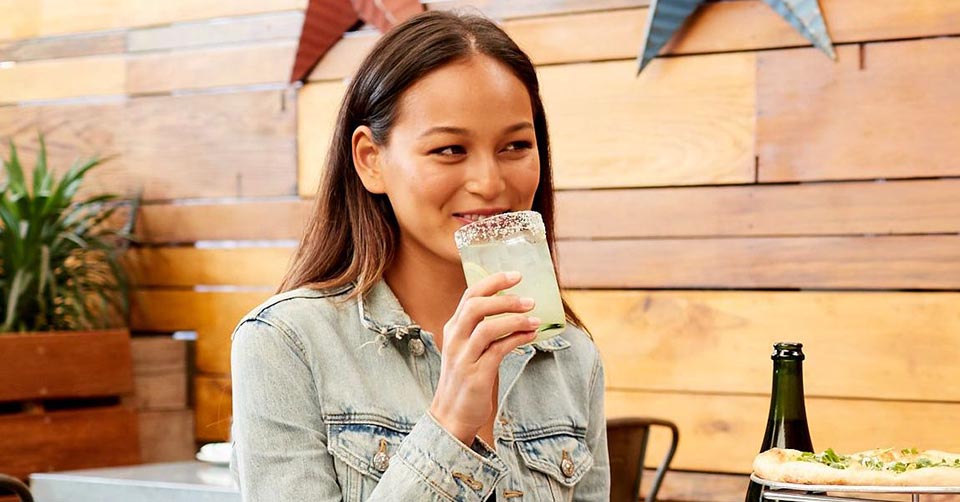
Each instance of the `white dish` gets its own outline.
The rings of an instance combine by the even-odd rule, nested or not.
[[[223,466],[229,466],[232,450],[232,445],[227,441],[222,443],[212,443],[204,445],[196,455],[196,459],[203,462]]]

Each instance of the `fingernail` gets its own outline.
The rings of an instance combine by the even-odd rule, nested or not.
[[[505,276],[508,280],[513,281],[520,280],[521,276],[520,272],[515,271],[505,272]]]
[[[535,300],[532,298],[520,298],[519,302],[521,307],[524,308],[529,309],[533,308],[535,304]]]
[[[533,328],[536,328],[540,326],[541,322],[540,318],[534,317],[528,317],[528,321],[529,325]]]

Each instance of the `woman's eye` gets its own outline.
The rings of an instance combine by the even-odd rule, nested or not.
[[[447,146],[435,149],[430,152],[431,154],[435,154],[443,156],[449,156],[460,155],[465,154],[465,150],[462,146],[456,145]]]
[[[508,152],[513,151],[518,151],[527,150],[532,148],[532,143],[528,141],[517,141],[509,144],[503,149]]]

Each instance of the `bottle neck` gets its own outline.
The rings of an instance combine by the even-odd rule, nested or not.
[[[787,420],[806,420],[804,401],[804,396],[802,366],[802,360],[796,359],[779,359],[774,361],[774,371],[771,403],[769,419],[774,421]]]

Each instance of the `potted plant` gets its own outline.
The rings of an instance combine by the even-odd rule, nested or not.
[[[111,194],[82,195],[80,190],[86,174],[103,163],[96,158],[76,162],[61,177],[48,167],[46,145],[41,135],[35,168],[26,176],[13,141],[9,142],[9,158],[3,158],[3,172],[0,181],[0,439],[0,471],[23,478],[34,472],[138,463],[139,459],[136,412],[120,401],[134,389],[129,333],[126,329],[129,285],[120,258],[129,243],[138,202],[122,200]],[[128,209],[126,222],[116,229],[122,210]]]

